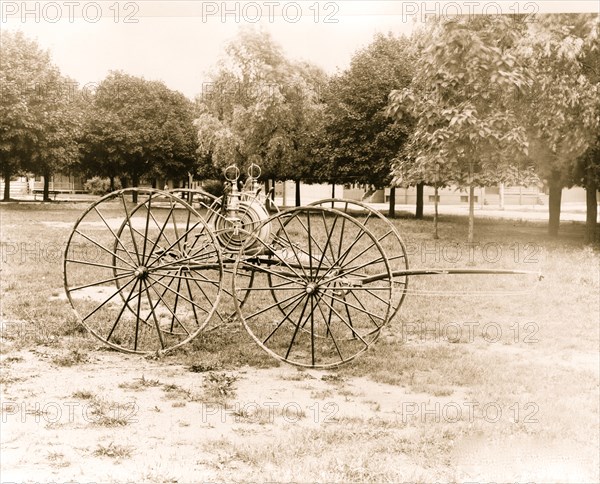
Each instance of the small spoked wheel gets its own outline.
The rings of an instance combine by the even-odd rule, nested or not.
[[[405,271],[409,269],[408,258],[406,247],[403,240],[394,224],[377,210],[362,202],[343,199],[334,199],[330,198],[313,202],[308,205],[334,208],[345,213],[349,213],[360,222],[374,234],[387,255],[392,271]],[[392,279],[396,289],[392,305],[393,312],[390,319],[394,318],[398,312],[406,296],[408,285],[408,275],[394,275]]]
[[[303,367],[322,368],[334,367],[351,360],[366,350],[378,337],[381,329],[391,318],[394,290],[390,264],[376,236],[355,219],[340,211],[323,207],[301,207],[278,213],[265,222],[271,225],[270,237],[266,240],[259,238],[260,225],[240,250],[234,269],[233,292],[246,292],[245,306],[236,305],[238,316],[253,339],[267,352],[278,359]],[[253,287],[237,288],[237,272],[250,270],[256,272]]]
[[[190,341],[206,326],[216,310],[222,292],[223,270],[220,250],[211,229],[198,212],[182,199],[166,192],[134,188],[113,192],[94,203],[79,217],[68,239],[64,260],[64,283],[67,296],[80,322],[93,334],[106,344],[121,351],[139,353],[171,350]]]

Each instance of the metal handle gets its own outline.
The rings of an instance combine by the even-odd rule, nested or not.
[[[226,168],[225,167],[224,174],[225,178],[230,182],[234,183],[235,181],[236,183],[239,178],[240,174],[240,172],[239,168],[235,165],[231,165]]]
[[[247,172],[249,177],[254,179],[258,179],[259,178],[261,174],[261,170],[260,166],[254,163],[252,163],[248,168]]]

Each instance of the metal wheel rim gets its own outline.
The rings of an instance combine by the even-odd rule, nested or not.
[[[274,308],[282,304],[287,304],[290,300],[293,302],[284,308],[288,311],[292,304],[296,304],[288,314],[283,321],[279,323],[275,330],[264,340],[255,333],[248,320],[265,311],[262,310],[249,315],[243,313],[240,306],[236,304],[236,309],[239,317],[246,330],[257,344],[270,355],[282,361],[299,366],[313,368],[331,368],[349,362],[368,349],[378,338],[381,330],[389,321],[392,309],[391,302],[393,296],[394,288],[391,282],[391,269],[384,251],[374,235],[354,218],[340,211],[321,207],[301,207],[287,210],[275,215],[268,220],[268,223],[275,223],[283,217],[294,216],[295,213],[303,211],[322,215],[324,220],[325,214],[336,217],[333,226],[341,218],[347,223],[354,224],[356,230],[358,230],[359,238],[366,236],[367,239],[378,255],[377,263],[381,263],[385,270],[384,275],[381,279],[383,286],[372,290],[385,290],[385,296],[382,292],[378,298],[383,304],[384,310],[384,316],[376,315],[381,321],[376,330],[370,330],[365,332],[361,335],[354,335],[355,331],[348,311],[348,321],[335,310],[336,318],[340,320],[349,328],[345,330],[352,332],[353,337],[335,342],[332,329],[330,337],[338,354],[335,361],[322,363],[316,361],[315,348],[315,332],[312,328],[313,323],[313,317],[311,314],[311,350],[310,361],[300,361],[289,357],[290,349],[293,345],[297,334],[300,334],[300,324],[306,325],[308,320],[302,322],[305,309],[308,303],[306,302],[299,319],[299,322],[295,323],[296,328],[286,355],[283,355],[273,350],[265,344],[272,334],[279,329],[282,325],[297,308],[304,298],[301,296],[298,300],[301,302],[297,304],[291,297],[285,300],[277,301],[272,305],[267,307],[269,311]],[[370,313],[362,304],[358,298],[353,294],[354,289],[351,289],[347,292],[352,294],[359,303],[352,305],[345,300],[345,295],[343,301],[338,298],[335,289],[328,285],[321,289],[322,295],[315,303],[319,310],[323,322],[318,326],[327,328],[327,335],[331,329],[328,323],[325,322],[326,317],[322,310],[323,307],[331,306],[329,303],[321,304],[325,297],[330,298],[331,302],[341,303],[347,311],[349,306],[356,312],[357,309],[366,313]],[[236,288],[235,283],[236,279],[235,275],[240,268],[248,264],[243,248],[238,255],[234,268],[233,289],[235,294]],[[344,356],[341,352],[339,347],[341,342],[345,344],[350,341],[358,342],[360,338],[360,349],[356,350],[351,350],[351,354]],[[330,284],[333,279],[338,278],[342,278],[351,272],[348,272],[341,275],[335,274],[327,280],[319,282],[317,285],[326,283]],[[255,293],[266,288],[255,287],[248,292]],[[349,253],[344,252],[343,254],[338,253],[338,257],[343,256],[344,262]],[[269,247],[270,241],[260,241],[265,247]],[[320,265],[316,268],[317,279],[319,276]],[[324,277],[328,275],[327,272],[331,273],[331,266],[328,270],[325,266],[326,273]],[[313,316],[318,310],[313,306]],[[309,251],[312,243],[309,236]],[[325,251],[329,248],[326,244]],[[288,289],[282,286],[282,290]],[[301,289],[297,295],[301,295]],[[329,294],[335,294],[331,298]],[[298,290],[295,287],[291,290]],[[331,318],[331,311],[328,316]],[[343,234],[344,227],[341,228]],[[311,268],[311,278],[313,268]],[[300,282],[295,281],[300,286]],[[354,262],[353,258],[350,262]],[[373,319],[370,315],[369,318]]]
[[[144,354],[159,351],[170,351],[187,343],[197,336],[208,323],[217,308],[221,295],[223,272],[223,266],[220,252],[213,235],[206,223],[194,208],[184,201],[168,193],[157,190],[140,188],[131,188],[113,192],[101,198],[86,209],[78,218],[69,236],[63,257],[63,279],[65,291],[70,304],[79,322],[91,333],[105,344],[122,352]],[[160,325],[157,321],[156,310],[160,303],[159,296],[153,306],[150,289],[154,289],[154,295],[156,296],[155,282],[146,283],[140,276],[135,283],[133,278],[128,282],[127,287],[134,282],[126,299],[122,294],[126,287],[124,284],[118,287],[116,292],[94,310],[97,311],[120,293],[123,304],[113,327],[107,337],[100,334],[94,326],[85,321],[92,315],[88,314],[83,318],[80,312],[82,304],[78,303],[74,300],[73,293],[81,288],[70,285],[70,275],[69,266],[74,265],[88,265],[88,269],[99,265],[85,261],[74,260],[69,258],[70,248],[76,235],[87,237],[78,229],[89,214],[95,211],[105,225],[102,229],[117,237],[98,207],[105,203],[119,199],[126,214],[125,220],[121,223],[121,228],[127,223],[129,219],[125,196],[137,192],[138,195],[148,195],[148,199],[164,197],[170,201],[171,207],[171,214],[166,218],[165,226],[173,212],[173,201],[185,210],[189,217],[193,216],[196,221],[194,227],[201,227],[203,236],[207,238],[208,246],[214,259],[211,263],[211,269],[216,271],[217,279],[210,284],[215,286],[216,293],[212,295],[210,307],[204,309],[202,321],[198,321],[197,327],[187,332],[188,336],[173,344],[165,345],[161,334]],[[150,349],[141,349],[137,348],[139,317],[139,310],[136,325],[136,333],[134,337],[136,344],[133,348],[121,345],[110,340],[114,330],[119,325],[135,287],[139,286],[136,298],[141,302],[143,292],[147,293],[150,310],[146,320],[152,315],[158,340],[161,346]],[[116,253],[90,240],[100,248],[112,256]],[[155,271],[148,269],[149,273],[165,270],[158,265]],[[196,316],[195,307],[193,303],[192,293],[190,288],[191,305]],[[103,268],[111,267],[111,272],[115,272],[114,266],[101,265]],[[91,287],[100,285],[96,283],[88,285]],[[134,208],[144,205],[143,201]],[[188,229],[184,236],[192,232]],[[175,314],[178,309],[175,305]],[[186,283],[190,281],[185,277]],[[132,240],[136,239],[132,234]],[[133,277],[130,273],[127,277]],[[73,272],[77,271],[73,267]],[[145,252],[142,257],[146,256]],[[103,283],[107,281],[99,281]]]

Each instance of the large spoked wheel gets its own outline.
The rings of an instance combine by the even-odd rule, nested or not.
[[[345,213],[350,213],[374,234],[386,253],[393,273],[397,271],[405,271],[409,269],[408,257],[405,244],[397,229],[393,223],[378,211],[366,204],[358,201],[331,198],[319,200],[308,205],[334,208]],[[390,319],[394,318],[398,312],[406,296],[408,285],[408,275],[395,275],[392,279],[396,289],[392,306],[393,310]]]
[[[366,350],[376,341],[381,329],[390,320],[394,289],[389,261],[376,237],[358,221],[343,212],[322,207],[302,207],[281,212],[264,222],[272,225],[271,237],[267,240],[259,238],[259,226],[240,251],[234,269],[234,292],[247,291],[247,298],[244,307],[237,305],[238,316],[253,339],[267,352],[278,359],[303,367],[322,368],[334,367],[351,360]],[[256,272],[253,287],[237,288],[237,272],[249,270]]]
[[[223,265],[218,244],[209,226],[195,209],[179,198],[168,193],[155,190],[134,188],[117,191],[102,198],[88,208],[78,219],[68,239],[64,260],[64,283],[67,296],[80,322],[93,334],[109,346],[125,352],[142,353],[172,350],[190,341],[206,326],[216,310],[222,291]],[[133,194],[137,195],[138,203],[131,203]]]

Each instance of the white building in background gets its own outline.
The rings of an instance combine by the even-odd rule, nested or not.
[[[548,193],[543,186],[522,187],[518,186],[475,188],[475,203],[481,206],[489,205],[501,207],[505,205],[542,206],[548,206]],[[369,190],[358,184],[351,185],[335,185],[335,198],[345,198],[353,200],[360,200],[370,203],[389,203],[390,188],[378,190]],[[332,197],[332,184],[301,184],[301,204],[305,205],[317,200]],[[449,188],[438,189],[439,205],[468,205],[468,189]],[[295,182],[287,181],[276,183],[275,196],[277,203],[283,206],[295,206]],[[416,201],[416,186],[407,188],[396,188],[396,205],[414,205]],[[562,203],[585,203],[585,189],[580,187],[574,187],[569,189],[563,189],[562,196]],[[431,205],[435,202],[434,188],[429,186],[424,186],[424,205]]]

